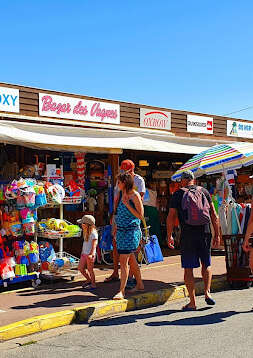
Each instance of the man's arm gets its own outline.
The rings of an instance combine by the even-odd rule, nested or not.
[[[174,228],[177,217],[177,209],[173,208],[170,208],[169,211],[166,222],[167,230],[167,236],[168,246],[171,242],[171,240],[173,229]]]
[[[211,220],[215,233],[213,245],[217,247],[220,245],[220,228],[219,219],[214,207],[213,203],[211,201],[210,206],[210,214]]]

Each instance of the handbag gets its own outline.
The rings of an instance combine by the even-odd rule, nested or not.
[[[107,251],[111,251],[113,250],[112,239],[111,229],[112,229],[111,225],[107,225],[103,228],[102,235],[101,239],[99,243],[99,248],[104,250]]]
[[[149,237],[147,242],[144,247],[144,251],[145,255],[146,263],[149,264],[157,262],[161,262],[164,260],[159,243],[158,239],[157,239],[156,235],[153,235]]]

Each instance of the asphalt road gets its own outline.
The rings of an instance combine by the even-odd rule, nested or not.
[[[168,305],[132,312],[109,319],[91,322],[89,326],[71,326],[69,333],[55,332],[55,337],[35,339],[31,336],[23,339],[24,342],[36,341],[34,343],[5,351],[0,351],[0,358],[13,358],[22,357],[27,358],[68,357],[111,358],[118,357],[122,358],[157,357],[216,358],[253,357],[253,288],[243,290],[220,292],[213,295],[217,302],[216,307],[208,307],[205,303],[203,297],[198,297],[198,312],[182,312],[181,307],[187,300],[182,300]]]

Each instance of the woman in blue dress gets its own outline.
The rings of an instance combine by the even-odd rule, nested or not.
[[[129,271],[129,264],[137,282],[136,287],[131,290],[132,292],[143,291],[144,288],[139,267],[135,257],[135,252],[138,248],[141,237],[140,223],[144,214],[144,210],[140,194],[133,189],[134,185],[134,181],[132,175],[128,173],[118,175],[118,186],[121,193],[116,215],[116,240],[117,250],[120,256],[121,279],[119,292],[112,299],[124,299],[126,282],[127,282]]]

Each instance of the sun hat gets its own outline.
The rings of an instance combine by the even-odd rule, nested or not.
[[[95,218],[91,215],[84,215],[81,219],[77,220],[78,225],[79,224],[82,224],[95,225]]]
[[[121,163],[120,169],[124,171],[126,171],[133,170],[135,167],[135,165],[133,161],[128,159],[124,160]]]
[[[192,171],[190,170],[184,170],[186,171],[182,172],[181,176],[181,180],[186,179],[186,180],[190,180],[194,179],[194,175]]]

